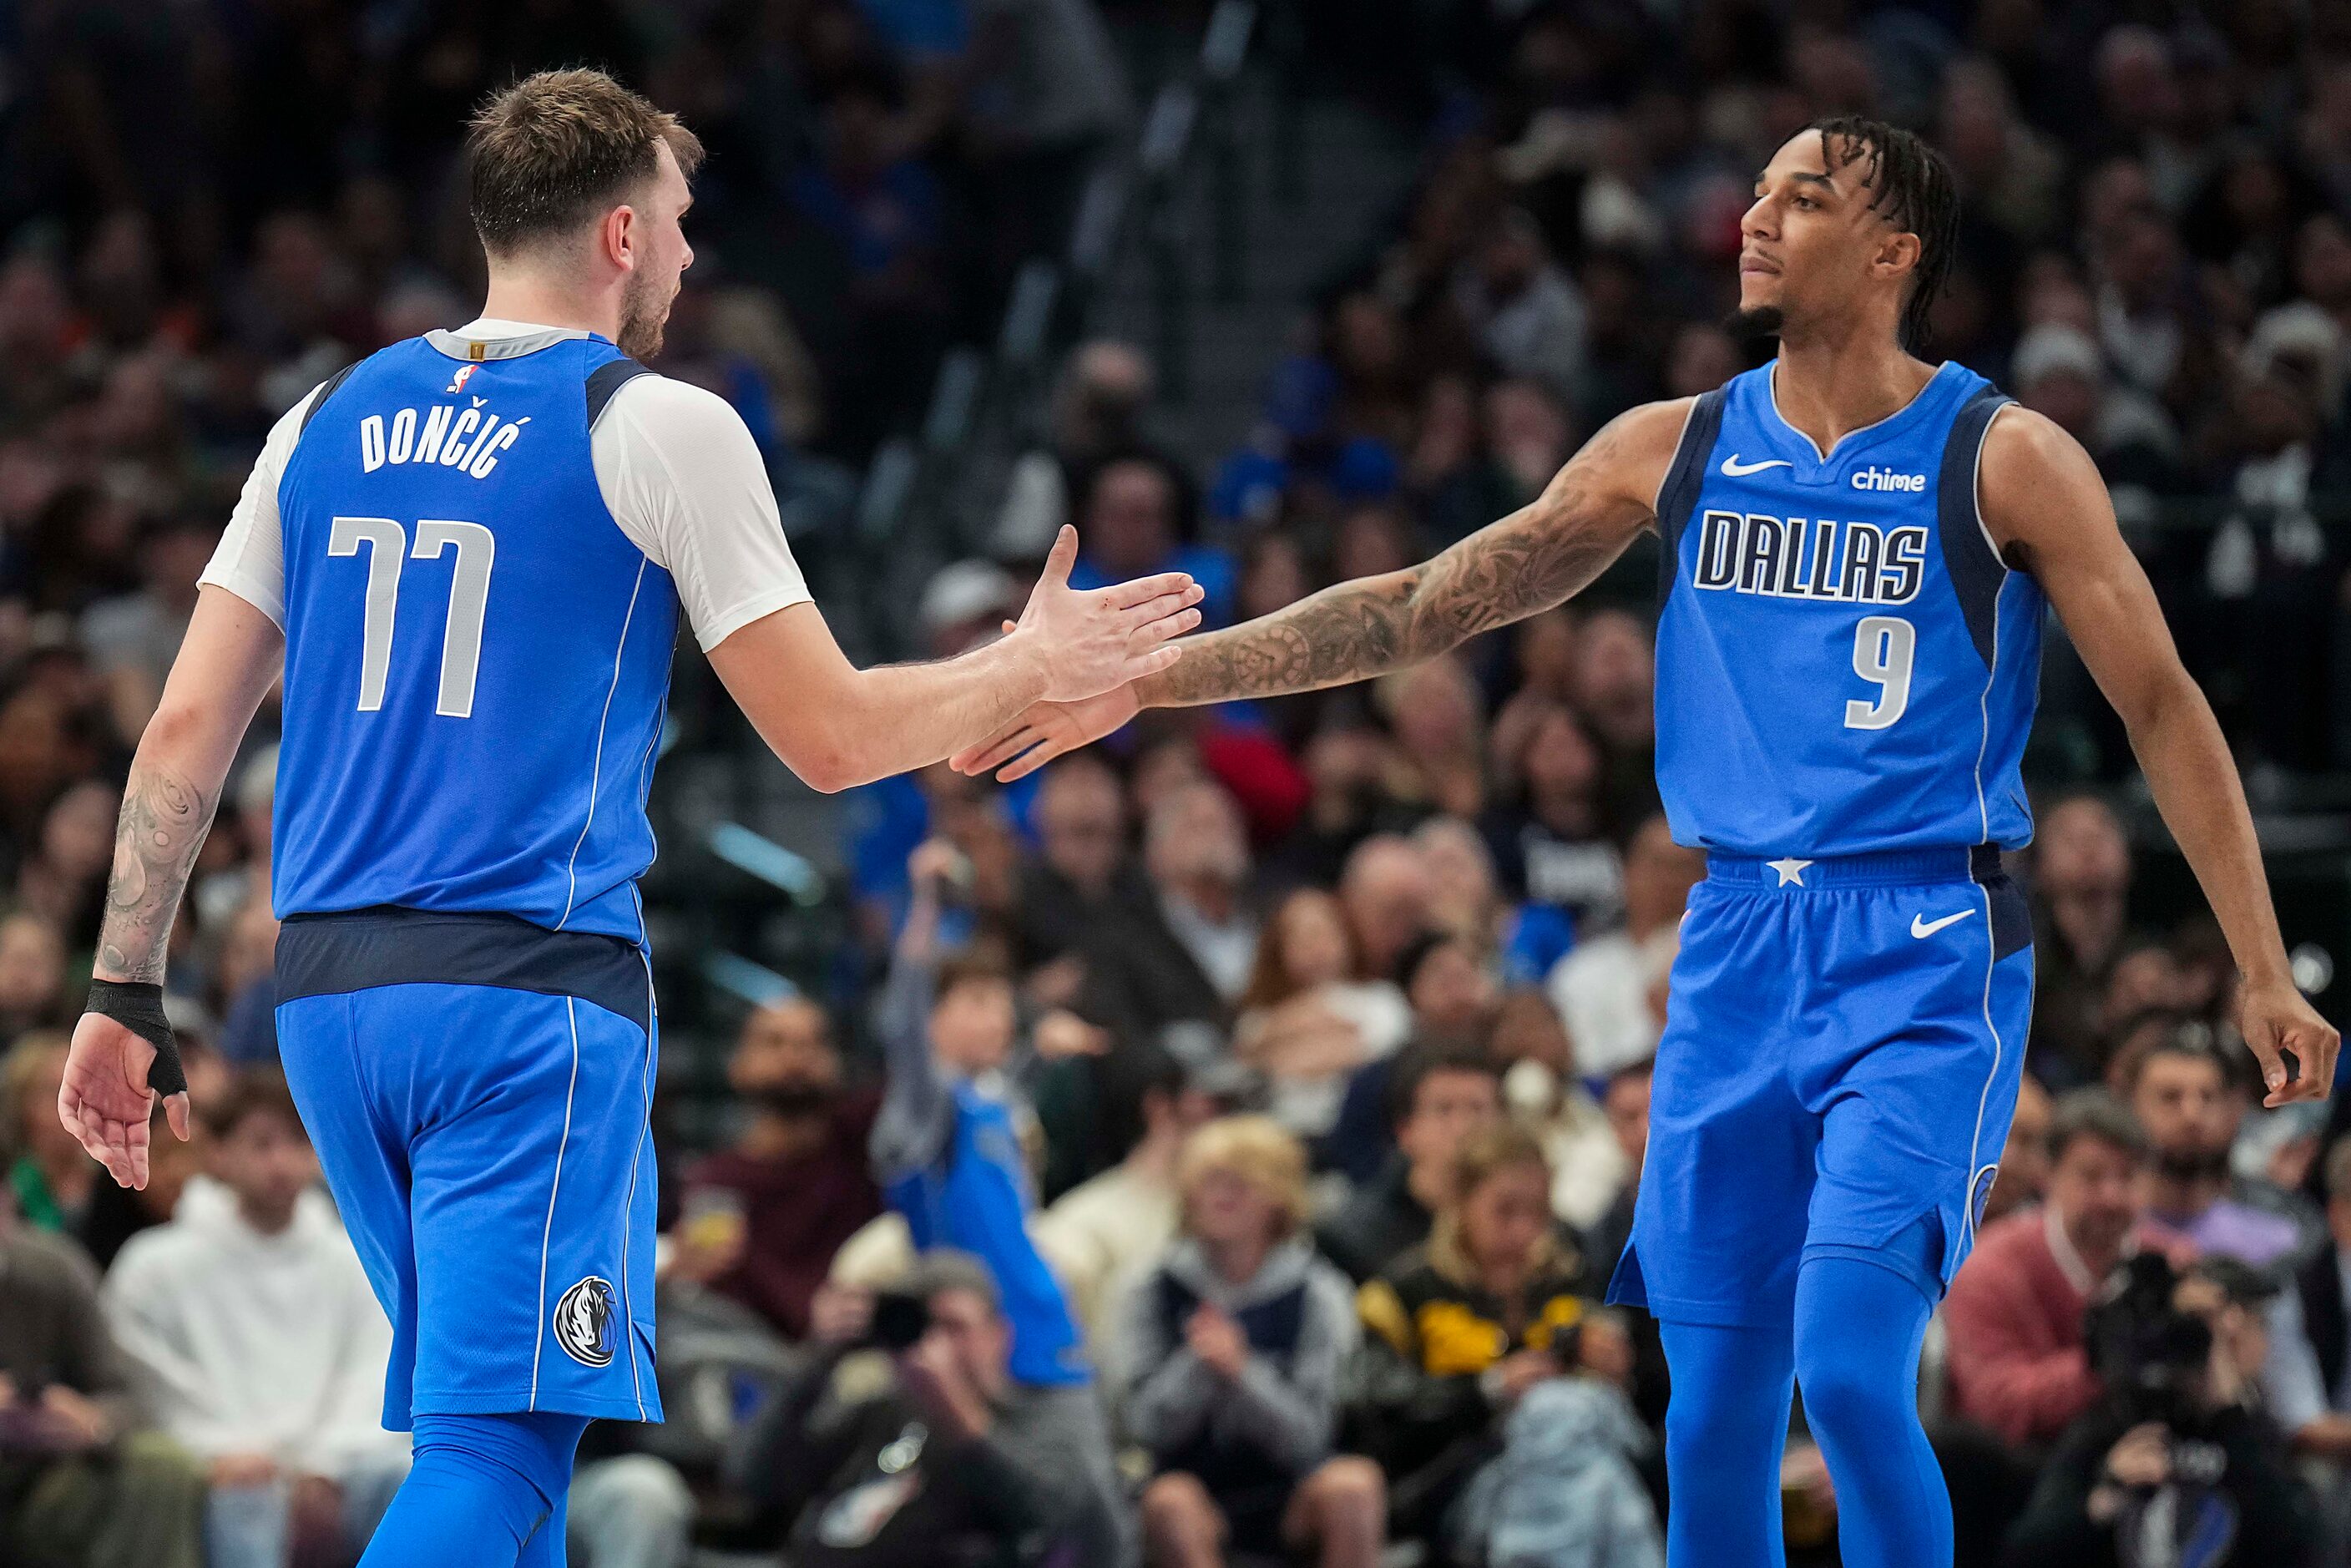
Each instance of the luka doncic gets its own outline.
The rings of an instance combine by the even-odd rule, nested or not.
[[[677,120],[595,71],[532,76],[487,103],[467,138],[473,215],[488,260],[488,298],[479,319],[387,347],[302,398],[273,429],[203,584],[189,631],[129,775],[89,1007],[75,1034],[59,1113],[120,1183],[144,1186],[153,1098],[185,1137],[186,1083],[160,1003],[167,941],[183,890],[246,727],[283,667],[284,720],[272,836],[280,1055],[340,1211],[394,1329],[385,1424],[414,1432],[414,1465],[364,1556],[367,1568],[560,1564],[573,1447],[590,1416],[660,1419],[653,1362],[653,1175],[647,1130],[658,1032],[638,883],[655,849],[645,811],[681,609],[723,683],[782,759],[823,789],[933,764],[1045,696],[1086,697],[1169,664],[1200,591],[1179,573],[1081,593],[1067,584],[1077,540],[1064,529],[1018,628],[992,645],[944,664],[855,670],[834,643],[786,547],[760,454],[743,421],[716,395],[646,370],[691,254],[681,227],[700,144]]]
[[[2241,974],[2241,1024],[2276,1104],[2328,1092],[2338,1040],[2292,985],[2241,787],[2210,707],[2185,672],[2092,462],[2070,438],[1961,366],[1914,357],[1958,227],[1951,172],[1916,137],[1876,121],[1845,118],[1815,124],[1777,150],[1744,219],[1739,280],[1743,324],[1778,338],[1777,358],[1712,393],[1631,410],[1601,431],[1533,503],[1416,569],[1340,585],[1270,617],[1192,641],[1180,666],[1087,703],[1039,705],[956,764],[1015,777],[1154,706],[1306,690],[1381,674],[1568,599],[1651,527],[1664,547],[1656,700],[1657,778],[1676,840],[1708,852],[1675,966],[1634,1233],[1611,1293],[1657,1316],[1670,1363],[1668,1560],[1674,1568],[1775,1568],[1782,1563],[1778,1469],[1795,1383],[1838,1491],[1841,1554],[1850,1568],[1934,1568],[1952,1560],[1950,1506],[1910,1396],[1928,1316],[1970,1247],[2018,1089],[2032,990],[2031,923],[2000,862],[2032,834],[2019,764],[2032,715],[2043,612],[2053,607],[2126,727],[2158,807],[2209,896]]]

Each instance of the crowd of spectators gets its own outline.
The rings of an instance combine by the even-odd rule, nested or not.
[[[734,1042],[673,1034],[674,1057],[723,1056],[727,1107],[712,1147],[667,1147],[660,1347],[669,1427],[593,1428],[569,1507],[569,1541],[591,1568],[677,1568],[692,1542],[805,1564],[1372,1563],[1407,1541],[1435,1562],[1646,1568],[1659,1562],[1666,1369],[1654,1324],[1602,1302],[1630,1226],[1680,913],[1704,858],[1671,841],[1652,786],[1652,635],[1637,562],[1579,603],[1363,690],[1159,716],[1013,789],[934,769],[859,792],[837,851],[855,903],[810,988],[750,1012]],[[1130,120],[1121,59],[1088,0],[539,0],[528,5],[141,5],[120,0],[14,17],[0,134],[0,1560],[225,1568],[348,1562],[405,1458],[372,1421],[387,1343],[272,1061],[268,718],[233,781],[173,943],[171,998],[202,1116],[137,1194],[101,1180],[51,1110],[101,906],[121,769],[168,668],[208,549],[272,417],[354,354],[472,315],[480,276],[450,170],[465,108],[515,70],[593,57],[683,113],[712,148],[692,222],[698,256],[658,368],[721,391],[752,425],[788,508],[915,417],[941,348],[983,332],[1020,256],[1056,243],[1087,165]],[[1984,371],[2087,444],[2242,759],[2263,780],[2351,765],[2343,505],[2351,476],[2351,32],[2335,11],[2258,1],[2161,13],[2010,0],[1911,8],[1348,2],[1301,6],[1311,57],[1427,132],[1409,201],[1311,301],[1246,446],[1197,471],[1158,443],[1153,364],[1129,344],[1088,342],[1067,357],[1042,444],[1016,465],[993,559],[956,562],[922,596],[920,655],[991,634],[1055,520],[1080,524],[1086,581],[1186,569],[1220,623],[1279,609],[1329,580],[1403,566],[1528,499],[1592,430],[1633,402],[1711,388],[1759,352],[1719,330],[1750,178],[1776,143],[1817,113],[1871,109],[1927,129],[1955,163],[1969,208],[1935,349]],[[2032,765],[2041,835],[2015,866],[2034,894],[2039,978],[2027,1086],[1976,1249],[1938,1317],[1920,1390],[1972,1564],[2174,1562],[2168,1532],[2211,1526],[2244,1565],[2342,1561],[2351,1520],[2351,1119],[2260,1112],[2228,1022],[2232,969],[2210,920],[2135,894],[2126,744],[2059,639]],[[1798,1418],[1782,1473],[1792,1561],[1834,1560],[1834,1490]]]

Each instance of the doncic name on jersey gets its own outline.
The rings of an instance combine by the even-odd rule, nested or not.
[[[530,415],[506,423],[487,411],[487,398],[475,394],[468,408],[451,403],[436,403],[421,415],[415,407],[400,408],[388,421],[380,413],[368,414],[359,423],[362,471],[371,473],[387,465],[436,463],[460,471],[477,480],[485,478],[496,467],[498,455],[514,444]],[[459,395],[479,365],[469,363],[460,366],[445,392]]]

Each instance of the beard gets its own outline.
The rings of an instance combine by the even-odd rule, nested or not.
[[[746,1096],[762,1109],[780,1116],[798,1118],[821,1113],[830,1108],[834,1099],[834,1090],[826,1085],[811,1082],[784,1082],[763,1086]]]
[[[656,300],[653,278],[642,276],[633,277],[622,300],[622,314],[616,343],[623,353],[643,362],[657,357],[663,348],[668,300]]]
[[[2230,1172],[2229,1150],[2225,1147],[2211,1149],[2189,1146],[2157,1150],[2155,1160],[2157,1171],[2167,1179],[2184,1183],[2225,1179]]]
[[[1736,309],[1727,317],[1722,325],[1725,331],[1740,344],[1752,345],[1781,337],[1784,325],[1784,313],[1779,306],[1765,306],[1749,309]]]

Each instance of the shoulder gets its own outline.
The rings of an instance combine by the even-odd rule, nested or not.
[[[2051,418],[2011,402],[1996,411],[1984,435],[1978,475],[1978,499],[1988,519],[1997,512],[2012,516],[2026,509],[2024,503],[2061,497],[2083,486],[2104,488],[2096,465],[2081,444]]]
[[[191,1257],[193,1245],[187,1226],[183,1222],[167,1222],[139,1232],[124,1241],[105,1278],[110,1291],[129,1287],[152,1277],[170,1277],[181,1271]]]
[[[1692,396],[1639,404],[1615,416],[1597,432],[1578,455],[1578,461],[1599,468],[1615,490],[1646,505],[1652,503],[1666,480],[1700,400]]]
[[[605,412],[608,419],[619,421],[658,441],[703,439],[748,434],[747,427],[736,409],[718,394],[698,385],[648,371],[628,379],[614,392]]]
[[[87,1253],[70,1239],[21,1226],[0,1252],[0,1273],[5,1273],[11,1294],[22,1289],[54,1297],[87,1298],[97,1289],[98,1274]]]

